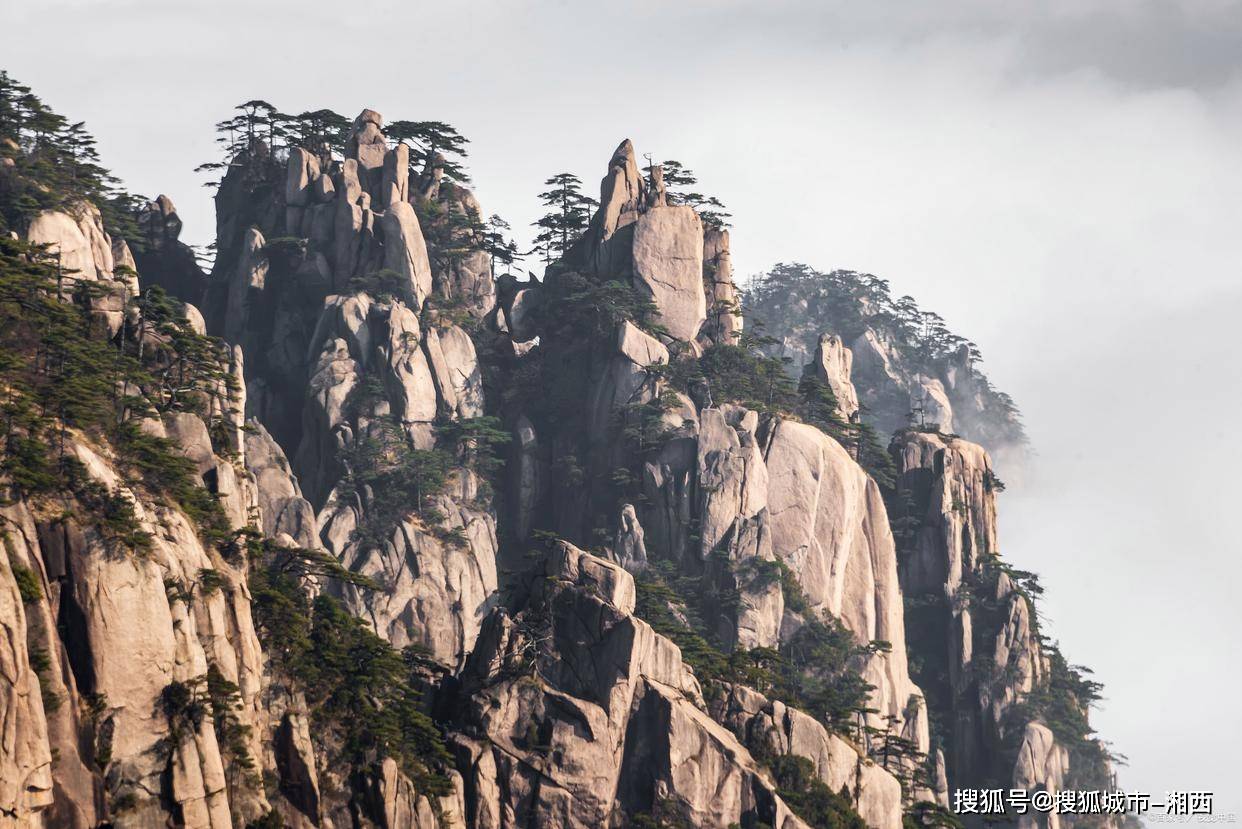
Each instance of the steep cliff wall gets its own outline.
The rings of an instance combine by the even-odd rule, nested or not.
[[[41,211],[4,247],[2,309],[17,331],[23,291],[39,296],[39,320],[3,343],[12,422],[4,444],[0,618],[0,826],[385,827],[900,827],[915,803],[946,804],[954,786],[1065,788],[1109,770],[1088,729],[1081,680],[1039,636],[1030,576],[998,560],[994,494],[1001,487],[983,448],[933,429],[901,431],[887,457],[857,421],[878,395],[930,384],[870,329],[850,338],[823,325],[805,382],[795,388],[781,365],[742,336],[728,237],[667,191],[659,167],[641,172],[629,140],[611,155],[587,232],[539,279],[494,278],[473,194],[447,177],[444,157],[389,139],[380,114],[364,109],[339,141],[245,142],[229,160],[217,194],[218,252],[210,279],[198,272],[167,197],[136,207],[133,254],[88,200]]]
[[[936,433],[906,432],[892,447],[900,473],[894,497],[899,525],[902,585],[907,595],[906,627],[919,636],[912,649],[921,656],[916,674],[932,696],[939,716],[949,782],[956,788],[1042,788],[1051,792],[1075,786],[1105,788],[1112,782],[1106,750],[1083,726],[1089,699],[1067,690],[1084,679],[1039,635],[1034,601],[1040,589],[1030,573],[1015,570],[1000,558],[996,526],[996,495],[1003,487],[986,452],[977,444]],[[1080,725],[1056,715],[1060,706],[1081,718]]]

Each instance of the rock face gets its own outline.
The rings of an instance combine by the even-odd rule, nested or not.
[[[464,672],[464,733],[456,739],[460,765],[466,768],[466,789],[474,794],[467,824],[474,826],[594,827],[623,824],[626,818],[649,809],[653,796],[676,799],[678,813],[693,826],[722,826],[760,821],[784,829],[806,826],[783,803],[746,749],[704,710],[698,683],[683,665],[677,647],[632,615],[636,591],[632,577],[622,568],[561,542],[549,554],[543,580],[515,617],[499,610],[489,619]]]
[[[133,240],[134,261],[130,264],[143,275],[143,282],[145,286],[157,285],[173,296],[187,303],[202,305],[208,280],[200,267],[193,249],[179,240],[182,222],[172,201],[168,196],[161,194],[136,215],[141,238]]]
[[[916,372],[908,371],[894,347],[873,330],[868,329],[853,343],[854,376],[862,378],[861,402],[870,409],[886,413],[879,420],[879,428],[886,433],[908,425],[912,419],[915,425],[937,427],[946,434],[953,431],[953,409],[940,379]]]
[[[483,618],[496,600],[497,579],[495,519],[489,512],[469,505],[478,500],[480,480],[468,470],[461,470],[448,493],[438,496],[433,508],[443,517],[437,527],[415,518],[404,520],[385,543],[372,549],[352,540],[349,534],[364,518],[355,504],[345,505],[338,491],[322,513],[325,545],[347,568],[384,585],[379,593],[347,587],[344,596],[346,605],[358,616],[371,620],[377,631],[397,647],[418,643],[443,664],[459,670],[479,634]]]
[[[687,205],[668,205],[664,200],[647,198],[647,185],[638,172],[633,146],[627,139],[617,148],[601,185],[600,206],[587,233],[567,258],[568,263],[592,270],[602,276],[616,276],[629,280],[641,293],[651,298],[656,310],[654,321],[663,327],[671,339],[688,343],[694,341],[707,318],[708,297],[704,293],[705,236],[703,226],[696,212]],[[714,236],[707,243],[715,260],[725,255],[725,272],[732,272],[727,263],[727,239]],[[726,293],[723,283],[719,290]]]
[[[812,365],[815,376],[831,389],[837,402],[837,413],[843,422],[852,422],[856,420],[859,410],[858,396],[852,382],[852,352],[845,347],[840,337],[835,335],[825,334],[820,336]]]
[[[688,342],[694,340],[706,318],[706,303],[702,285],[703,227],[692,207],[682,205],[651,208],[640,216],[636,224],[632,251],[634,281],[649,293],[658,310],[657,319],[674,339]]]
[[[26,233],[26,240],[35,245],[46,245],[49,254],[55,257],[58,269],[63,275],[61,282],[62,295],[67,298],[72,296],[76,283],[95,283],[103,291],[89,300],[95,315],[106,327],[110,336],[116,334],[123,322],[125,305],[137,292],[131,268],[116,272],[112,241],[104,231],[101,216],[96,206],[80,201],[65,209],[69,212],[46,210],[34,217]],[[118,251],[126,261],[121,264],[133,266],[128,249],[118,247]]]
[[[870,274],[847,271],[817,272],[806,264],[779,264],[752,279],[743,297],[748,317],[763,324],[771,343],[762,347],[768,354],[788,361],[789,374],[797,380],[807,370],[819,371],[816,365],[819,340],[826,334],[839,337],[853,354],[852,381],[862,408],[862,420],[882,436],[912,426],[959,434],[1000,456],[1012,473],[1024,460],[1027,438],[1013,400],[992,385],[979,366],[980,356],[975,345],[949,331],[937,315],[919,308],[911,297],[897,297],[886,281]]]
[[[1069,756],[1044,724],[1028,719],[1013,720],[1011,713],[1052,670],[1037,638],[1030,601],[998,561],[995,493],[1000,486],[987,453],[977,444],[939,434],[909,431],[894,448],[899,470],[897,502],[905,505],[901,516],[911,526],[902,545],[901,585],[917,602],[906,620],[919,651],[948,653],[947,671],[938,675],[935,696],[949,701],[955,727],[946,736],[948,780],[953,787],[970,788],[987,779],[1010,779],[1014,788],[1032,789],[1041,786],[1053,792],[1065,787]]]
[[[729,247],[730,241],[728,230],[705,229],[703,251],[704,282],[707,292],[708,320],[701,333],[701,344],[734,344],[742,331],[742,317],[737,289],[732,280],[733,271]]]
[[[733,686],[726,697],[717,703],[715,713],[754,753],[766,755],[793,755],[810,759],[819,778],[834,792],[847,791],[859,814],[869,827],[892,829],[902,825],[903,797],[900,782],[880,765],[861,756],[855,746],[839,736],[830,733],[813,717],[776,701],[770,701],[757,692],[744,686]]]
[[[86,439],[74,435],[68,446],[89,479],[132,504],[138,526],[149,535],[149,549],[141,556],[117,549],[95,526],[80,524],[75,517],[50,517],[39,507],[21,501],[4,509],[4,520],[9,576],[19,567],[38,588],[23,590],[20,603],[4,605],[0,619],[24,643],[40,658],[38,681],[14,685],[26,693],[2,695],[9,712],[4,721],[22,726],[6,743],[4,781],[22,785],[20,791],[3,792],[5,813],[19,816],[18,825],[36,825],[33,811],[46,816],[50,825],[88,827],[110,819],[118,825],[155,825],[174,808],[184,826],[225,827],[261,816],[270,808],[262,788],[229,771],[240,750],[259,757],[258,735],[266,725],[261,700],[264,667],[259,643],[251,622],[245,568],[204,545],[191,522],[180,511],[157,508],[127,484],[110,460]],[[170,418],[165,426],[205,479],[215,481],[230,525],[240,527],[257,504],[254,479],[214,453],[204,424],[193,414]],[[238,688],[235,715],[250,735],[240,744],[221,745],[209,720],[191,724],[167,707],[168,688],[199,686],[210,669]],[[32,677],[24,646],[20,659],[10,659],[6,676]],[[212,589],[197,587],[206,573],[212,573]],[[49,762],[52,748],[60,759]]]
[[[220,226],[238,227],[235,245],[218,260],[233,263],[208,301],[211,327],[245,348],[248,410],[265,431],[253,439],[263,475],[275,488],[265,496],[275,517],[265,531],[291,535],[301,546],[324,549],[350,569],[383,585],[379,592],[328,586],[396,647],[419,643],[446,666],[460,668],[497,590],[495,518],[487,488],[436,435],[445,424],[470,420],[484,415],[482,376],[474,343],[462,327],[439,320],[429,305],[462,308],[475,317],[487,315],[494,300],[488,256],[477,249],[446,267],[433,268],[410,181],[409,147],[388,147],[380,114],[365,109],[354,122],[343,162],[330,162],[303,149],[292,150],[282,168],[257,162],[226,177],[220,193],[233,193],[257,174],[271,177],[276,198],[269,210],[241,200]],[[412,507],[423,497],[421,515],[439,518],[396,520],[381,506],[399,495],[355,482],[384,452],[428,453],[407,462],[445,464],[446,482],[440,493],[404,496]],[[477,200],[462,187],[439,188],[440,208],[423,216],[480,212]],[[285,240],[276,249],[265,240],[275,237]],[[255,216],[260,220],[241,230],[242,221]]]
[[[774,552],[793,570],[813,607],[822,607],[838,617],[862,642],[885,641],[892,645],[891,652],[874,654],[863,675],[875,688],[872,701],[878,723],[892,716],[903,734],[925,752],[929,744],[928,725],[922,693],[908,677],[902,597],[897,574],[897,555],[884,504],[878,487],[835,441],[808,425],[781,420],[773,426],[764,460],[768,471],[768,506]]]

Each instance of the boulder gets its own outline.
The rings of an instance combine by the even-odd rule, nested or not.
[[[693,209],[685,205],[652,208],[638,217],[633,240],[633,277],[636,285],[650,295],[656,307],[657,320],[673,338],[685,342],[694,340],[706,318],[706,302],[703,290],[703,231],[701,222]]]
[[[360,169],[368,171],[380,169],[384,166],[384,159],[387,152],[387,143],[382,131],[383,119],[379,113],[366,109],[361,112],[354,121],[351,134],[346,143],[346,157],[357,160]]]
[[[432,273],[426,246],[414,208],[405,201],[390,205],[382,220],[384,244],[384,267],[399,274],[410,292],[408,296],[416,310],[421,309],[423,302],[433,289]]]
[[[71,285],[75,280],[96,281],[111,279],[114,266],[111,240],[104,231],[99,211],[91,204],[80,202],[67,208],[67,212],[48,210],[40,212],[30,223],[26,237],[31,244],[48,244],[50,253],[54,254],[66,285]]]
[[[310,204],[314,198],[313,185],[320,176],[319,159],[301,147],[292,147],[289,152],[286,177],[285,202],[288,207],[304,207]]]
[[[618,525],[613,544],[613,554],[622,567],[631,572],[638,572],[646,568],[648,561],[644,532],[633,504],[623,504],[618,521]]]
[[[858,396],[851,380],[852,362],[852,352],[846,347],[839,336],[831,334],[823,334],[819,337],[815,354],[811,364],[815,377],[832,391],[837,403],[837,414],[843,422],[849,423],[856,419],[859,409]]]
[[[409,149],[407,145],[400,143],[384,155],[380,197],[379,205],[387,209],[396,203],[409,201],[409,187],[408,183],[409,169]]]

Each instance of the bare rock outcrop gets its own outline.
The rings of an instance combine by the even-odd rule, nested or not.
[[[53,257],[60,277],[59,284],[63,297],[72,297],[76,283],[94,283],[97,289],[90,298],[91,309],[113,337],[123,324],[126,302],[135,296],[137,287],[128,248],[118,248],[118,252],[127,258],[129,267],[117,274],[114,256],[114,241],[105,231],[99,209],[87,202],[76,202],[62,210],[44,210],[34,217],[26,231],[26,240],[33,244],[46,246],[49,255]]]
[[[473,810],[465,819],[474,826],[537,825],[547,827],[622,826],[633,814],[650,813],[658,800],[666,801],[693,826],[719,827],[758,820],[782,829],[806,826],[788,810],[746,749],[704,710],[697,681],[682,662],[677,647],[632,615],[635,594],[632,576],[622,568],[561,542],[549,553],[544,576],[516,617],[499,610],[490,617],[465,670],[464,734],[457,738],[457,751]]]
[[[818,776],[834,792],[848,792],[854,806],[867,825],[875,829],[896,829],[902,825],[903,795],[900,782],[879,763],[862,756],[854,744],[826,730],[823,725],[807,714],[767,698],[750,688],[734,685],[724,698],[716,703],[714,713],[755,753],[768,756],[789,755],[804,757],[811,761]]]
[[[904,591],[920,600],[921,615],[917,617],[920,648],[940,647],[949,655],[946,687],[938,692],[953,703],[956,724],[950,735],[946,760],[949,780],[956,786],[969,786],[1006,762],[1012,742],[1022,742],[1014,773],[1014,788],[1025,788],[1031,779],[1059,786],[1062,777],[1043,770],[1066,767],[1065,753],[1044,725],[1033,722],[1013,723],[1010,713],[1048,673],[1048,666],[1037,637],[1030,601],[999,564],[995,496],[1001,486],[992,469],[991,459],[982,447],[959,438],[914,430],[904,433],[895,450],[899,471],[897,501],[909,526],[903,543],[901,578]],[[1011,733],[1014,727],[1025,728],[1023,733]]]
[[[902,734],[925,752],[929,743],[928,723],[921,693],[908,676],[902,596],[898,579],[896,550],[880,489],[838,443],[810,425],[781,420],[773,426],[764,456],[768,472],[770,525],[774,552],[793,570],[813,607],[822,607],[837,617],[863,642],[882,641],[891,644],[891,650],[873,655],[863,676],[874,686],[873,705],[880,711],[876,725],[882,724],[884,715],[894,717]]]
[[[497,550],[495,518],[489,511],[478,506],[480,481],[471,470],[459,470],[447,491],[437,496],[428,512],[434,511],[440,517],[434,525],[415,515],[395,526],[390,538],[377,545],[360,543],[353,532],[368,518],[356,501],[336,491],[320,514],[324,546],[350,570],[374,581],[380,587],[379,591],[344,586],[342,596],[349,610],[370,622],[378,633],[398,648],[417,643],[442,664],[459,670],[475,643],[485,616],[495,603],[498,580],[496,560]]]
[[[647,182],[640,176],[632,143],[626,139],[616,150],[602,183],[600,205],[587,232],[566,257],[566,265],[580,267],[601,276],[625,278],[654,303],[656,320],[672,340],[693,343],[707,318],[704,271],[704,228],[695,210],[687,205],[670,205],[664,200],[647,198]],[[711,245],[716,258],[728,243],[714,236]]]
[[[819,337],[816,351],[811,365],[814,372],[814,376],[831,389],[837,402],[837,415],[846,423],[856,421],[860,407],[857,393],[851,379],[853,358],[850,350],[837,335],[824,334]]]
[[[653,207],[639,216],[634,233],[632,253],[634,282],[650,294],[657,310],[657,320],[673,338],[685,342],[694,340],[706,319],[707,306],[702,283],[703,259],[703,226],[693,208],[685,205]]]
[[[741,332],[743,322],[737,288],[733,281],[733,269],[729,245],[730,241],[729,231],[722,229],[706,228],[704,232],[703,253],[703,274],[706,296],[708,316],[700,335],[701,345],[714,344],[735,344]]]

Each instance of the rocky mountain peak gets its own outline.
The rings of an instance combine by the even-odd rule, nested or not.
[[[945,813],[952,788],[988,784],[1055,791],[1109,774],[1107,755],[1084,724],[1091,687],[1039,633],[1035,579],[999,558],[995,498],[1003,488],[985,448],[951,432],[983,419],[996,399],[950,336],[880,324],[883,293],[791,328],[778,342],[793,349],[815,331],[800,378],[743,330],[727,232],[676,190],[675,162],[641,169],[628,139],[610,156],[597,207],[539,279],[497,275],[479,201],[464,184],[449,125],[313,112],[280,139],[273,106],[250,101],[252,134],[236,142],[216,192],[218,249],[210,277],[201,272],[169,198],[143,204],[122,224],[84,194],[12,221],[22,237],[0,239],[4,361],[15,423],[4,446],[0,620],[0,720],[8,724],[0,766],[0,812],[19,826],[362,827],[900,827]],[[754,292],[759,304],[808,312],[867,283],[795,277],[797,292]],[[918,399],[924,418],[895,428],[887,453],[868,424]],[[25,142],[0,172],[0,187],[30,173]]]

